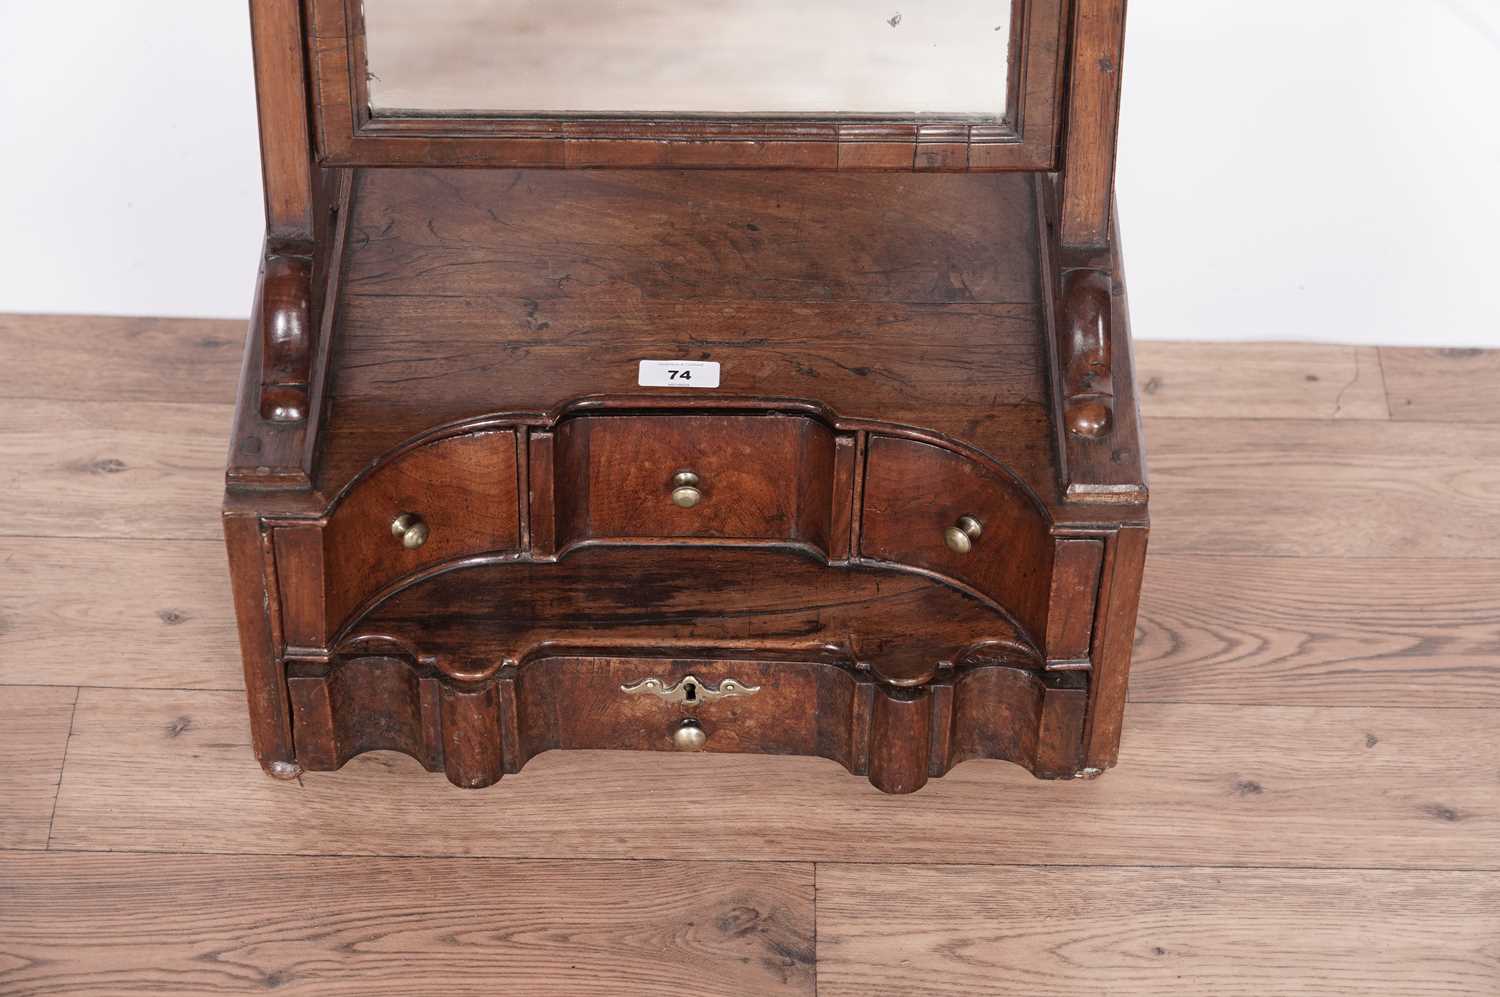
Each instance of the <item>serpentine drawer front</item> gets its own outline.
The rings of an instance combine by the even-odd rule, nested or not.
[[[365,656],[293,667],[289,677],[293,733],[302,767],[333,770],[364,750],[402,750],[462,787],[488,786],[544,751],[558,749],[616,749],[814,755],[833,759],[888,793],[910,792],[969,758],[1007,758],[1046,778],[1073,775],[1080,765],[1085,698],[1081,679],[996,665],[959,669],[928,689],[892,691],[844,666],[815,662],[593,657],[543,657],[479,683],[460,685],[397,656]]]
[[[520,540],[518,517],[516,435],[510,430],[469,433],[417,446],[388,461],[352,486],[327,519],[326,526],[296,525],[278,527],[275,532],[284,618],[287,644],[305,647],[320,647],[361,604],[395,581],[414,572],[462,556],[519,550]]]
[[[556,430],[554,499],[558,548],[586,540],[621,541],[675,540],[797,542],[828,551],[832,526],[835,435],[823,422],[795,415],[672,415],[590,416],[567,419]]]
[[[862,522],[861,552],[864,556],[927,570],[967,585],[1011,612],[1038,640],[1045,628],[1053,541],[1047,519],[1016,482],[968,457],[930,444],[874,434],[869,439]]]

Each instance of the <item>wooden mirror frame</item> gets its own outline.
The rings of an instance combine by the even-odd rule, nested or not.
[[[447,165],[502,167],[685,167],[945,171],[1048,170],[1054,166],[1068,0],[1012,0],[1011,43],[1004,113],[991,122],[966,115],[823,115],[815,114],[723,116],[699,114],[466,114],[459,116],[381,116],[370,113],[365,35],[360,0],[305,0],[318,144],[328,166]]]
[[[267,254],[312,259],[328,206],[336,200],[340,174],[353,167],[416,166],[575,168],[773,168],[908,171],[1033,171],[1056,173],[1057,240],[1064,250],[1105,250],[1111,243],[1114,173],[1126,0],[1014,0],[1007,116],[998,125],[959,120],[789,117],[519,117],[373,118],[369,115],[358,0],[249,0],[253,34],[267,222]]]

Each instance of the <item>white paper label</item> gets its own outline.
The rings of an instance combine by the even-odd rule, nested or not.
[[[720,366],[719,362],[695,361],[673,361],[641,360],[639,366],[638,385],[649,387],[700,388],[713,389],[720,385]]]

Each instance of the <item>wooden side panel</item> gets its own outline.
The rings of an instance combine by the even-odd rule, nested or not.
[[[255,516],[225,515],[224,526],[249,706],[252,742],[257,759],[268,769],[293,766],[294,750],[289,721],[290,712],[284,676],[279,661],[281,638],[276,626],[279,622],[278,597],[270,576],[269,537],[263,540],[261,523]]]
[[[1086,736],[1086,762],[1089,767],[1103,769],[1114,765],[1118,757],[1130,665],[1134,644],[1148,534],[1145,528],[1126,528],[1110,542],[1106,556],[1093,652],[1088,725]]]
[[[1069,688],[1048,686],[1043,695],[1039,724],[1034,774],[1044,778],[1068,778],[1079,774],[1084,766],[1084,729],[1087,712],[1087,693],[1083,687]]]
[[[1067,247],[1101,247],[1108,243],[1111,224],[1126,0],[1076,0],[1063,168],[1061,242]]]
[[[284,640],[289,647],[318,648],[327,640],[328,628],[323,528],[315,525],[301,524],[273,528],[273,540],[277,574],[281,599]]]
[[[1048,661],[1074,661],[1088,658],[1104,549],[1104,541],[1088,539],[1062,539],[1056,543],[1049,604],[1045,651]]]

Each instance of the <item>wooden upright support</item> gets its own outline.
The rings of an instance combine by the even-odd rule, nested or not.
[[[1073,39],[1069,70],[1068,109],[1062,167],[1061,242],[1065,248],[1105,248],[1110,238],[1126,7],[1126,0],[1075,0]]]
[[[250,0],[268,242],[272,253],[287,252],[293,243],[310,255],[314,232],[314,174],[300,0]]]

